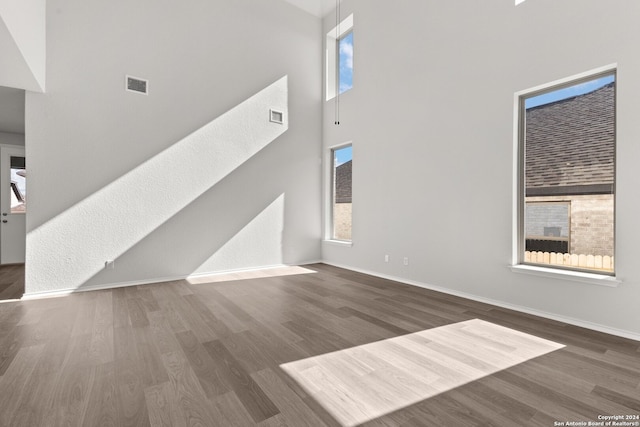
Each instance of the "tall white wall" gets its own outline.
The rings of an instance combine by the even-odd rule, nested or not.
[[[0,85],[42,92],[45,88],[46,52],[46,0],[0,0],[0,54],[3,60],[3,65],[0,69]]]
[[[154,0],[114,1],[48,0],[47,5],[47,94],[26,93],[26,146],[29,165],[29,208],[27,223],[26,293],[30,294],[149,281],[246,268],[313,261],[320,258],[321,170],[321,21],[283,1],[232,0],[168,2]],[[126,74],[149,80],[149,96],[124,91]],[[285,112],[284,125],[268,122],[270,107]],[[104,269],[106,260],[115,260],[115,269]]]
[[[635,2],[609,2],[598,0],[529,0],[515,7],[513,0],[478,2],[461,1],[407,0],[401,2],[343,0],[342,16],[354,12],[354,88],[341,97],[341,125],[334,126],[334,102],[324,103],[323,136],[325,153],[329,146],[353,140],[353,245],[349,247],[323,242],[322,255],[327,262],[421,284],[554,316],[629,335],[640,335],[640,298],[639,189],[640,129],[637,124],[640,89],[640,57],[637,52],[639,4]],[[617,94],[616,271],[623,283],[616,288],[513,273],[508,267],[512,261],[512,245],[514,126],[514,92],[614,63],[618,63]],[[331,14],[323,21],[325,34],[336,24]],[[384,254],[390,254],[390,263],[384,263]],[[408,267],[401,261],[408,256]]]

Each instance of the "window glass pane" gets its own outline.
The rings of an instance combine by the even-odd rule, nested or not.
[[[10,161],[11,165],[11,189],[10,193],[11,199],[11,213],[26,213],[26,179],[25,158],[12,156]]]
[[[351,241],[352,215],[352,147],[348,146],[338,149],[332,150],[333,158],[333,165],[332,172],[333,178],[332,213],[332,239]]]
[[[615,75],[607,75],[525,99],[524,158],[524,236],[525,262],[613,274],[614,238],[615,134]]]
[[[339,56],[339,93],[341,94],[353,87],[353,32],[349,32],[347,35],[340,39],[338,52]]]

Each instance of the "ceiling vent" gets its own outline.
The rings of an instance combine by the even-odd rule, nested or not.
[[[125,88],[128,91],[148,95],[148,88],[149,87],[148,80],[135,77],[126,75]]]

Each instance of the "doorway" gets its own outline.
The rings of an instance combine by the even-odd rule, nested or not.
[[[0,257],[0,265],[25,263],[26,223],[27,197],[26,186],[26,160],[24,147],[12,147],[2,146],[0,150]]]
[[[0,86],[0,302],[21,298],[24,292],[24,271],[26,236],[27,187],[26,182],[25,137],[25,117],[26,91],[21,89]]]

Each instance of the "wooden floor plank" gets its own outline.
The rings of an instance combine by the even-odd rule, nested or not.
[[[225,375],[221,373],[222,368],[217,366],[215,362],[202,344],[198,341],[196,336],[190,331],[186,331],[175,334],[180,344],[183,351],[190,363],[190,365],[199,381],[202,388],[208,398],[213,398],[224,394],[231,391],[231,386],[227,380]]]
[[[280,409],[286,421],[293,426],[306,426],[311,427],[323,425],[327,419],[326,412],[319,414],[307,406],[301,398],[271,369],[265,369],[252,374],[252,377],[269,396],[272,396],[274,402]],[[335,426],[340,425],[331,418],[329,425]]]
[[[10,265],[0,265],[0,302],[10,300],[20,299],[24,293],[24,264],[14,264]]]
[[[151,427],[175,427],[186,426],[185,420],[182,414],[174,413],[179,410],[173,403],[174,396],[171,391],[171,386],[168,382],[149,387],[145,389],[145,400],[148,410]]]
[[[164,353],[161,358],[169,376],[168,387],[162,390],[167,399],[166,405],[170,407],[168,411],[171,414],[172,424],[178,426],[185,425],[189,426],[194,425],[214,425],[216,417],[211,407],[211,401],[208,400],[195,374],[190,366],[188,359],[180,352]]]
[[[242,367],[225,346],[219,341],[214,341],[203,344],[209,353],[220,365],[224,370],[222,372],[226,381],[230,383],[231,387],[255,422],[260,422],[273,416],[279,413],[280,411],[264,392],[260,387]]]
[[[0,409],[0,425],[11,425],[11,420],[14,414],[21,406],[22,401],[12,398],[15,395],[21,395],[24,400],[24,395],[30,391],[24,391],[28,381],[38,361],[41,358],[45,345],[36,346],[20,348],[16,355],[15,361],[13,361],[8,369],[0,379]]]
[[[592,391],[593,395],[601,397],[608,400],[617,406],[620,405],[624,408],[619,409],[620,413],[628,413],[623,411],[626,409],[629,413],[636,413],[640,414],[640,390],[635,389],[635,393],[630,390],[626,393],[621,393],[599,385],[596,385]]]
[[[145,310],[144,305],[141,299],[136,297],[132,297],[127,299],[127,306],[130,320],[132,327],[142,327],[149,326],[149,321],[146,314]]]
[[[14,413],[10,425],[13,427],[25,426],[23,427],[41,426],[46,424],[45,420],[47,420],[51,415],[46,402],[49,402],[59,378],[59,373],[55,372],[51,372],[43,375],[37,375],[34,373],[26,380],[23,396],[20,405]]]
[[[76,367],[71,363],[64,366],[60,373],[59,379],[50,400],[49,415],[45,421],[49,425],[82,425],[89,402],[90,392],[93,386],[95,379],[95,367],[86,365],[80,368]]]
[[[123,415],[120,406],[118,397],[119,391],[117,386],[115,364],[114,362],[109,362],[95,367],[95,378],[88,393],[88,400],[87,407],[81,424],[88,427],[95,426],[114,426],[123,425],[122,419]]]
[[[240,400],[235,392],[231,391],[213,399],[213,408],[216,413],[215,418],[216,424],[211,424],[213,425],[222,427],[231,426],[253,426],[257,424],[248,412],[247,409]]]

